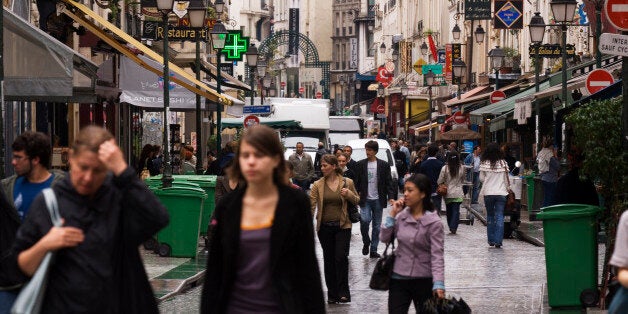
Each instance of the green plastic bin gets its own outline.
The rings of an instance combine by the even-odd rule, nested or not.
[[[600,207],[578,204],[562,204],[542,208],[541,212],[536,215],[538,219],[543,220],[548,291],[548,302],[551,307],[574,307],[581,306],[580,296],[586,289],[597,290],[598,255],[597,250],[597,216],[602,211]]]
[[[532,211],[533,207],[534,195],[534,190],[535,186],[534,181],[535,174],[533,171],[530,175],[524,176],[522,177],[526,180],[527,192],[527,207],[528,211]]]
[[[157,240],[159,243],[158,252],[160,256],[189,257],[195,257],[197,253],[198,242],[200,229],[200,220],[203,203],[207,196],[203,189],[197,187],[185,186],[181,186],[173,182],[173,186],[169,188],[155,189],[153,191],[164,205],[167,209],[170,216],[170,221],[168,225],[157,233]]]

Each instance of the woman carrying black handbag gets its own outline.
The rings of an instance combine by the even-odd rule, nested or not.
[[[348,259],[352,224],[347,209],[349,203],[359,204],[359,196],[351,179],[342,177],[342,171],[339,166],[337,157],[327,153],[321,157],[321,170],[323,177],[312,184],[310,199],[312,212],[319,209],[315,216],[317,233],[323,252],[325,281],[328,289],[328,304],[351,302],[348,280]]]
[[[433,207],[430,196],[432,187],[430,179],[422,174],[413,174],[406,181],[404,187],[404,197],[394,202],[389,216],[387,216],[380,232],[380,239],[385,243],[391,242],[393,237],[397,239],[398,245],[395,251],[395,259],[389,288],[388,313],[407,313],[411,302],[413,302],[416,309],[420,309],[422,305],[433,294],[440,298],[444,298],[445,294],[444,277],[444,229],[440,219]]]

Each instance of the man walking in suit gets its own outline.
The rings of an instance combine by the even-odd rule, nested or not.
[[[436,193],[437,187],[437,181],[444,163],[436,157],[439,150],[438,146],[433,144],[428,147],[428,158],[420,164],[419,172],[427,176],[431,180],[432,186],[432,191],[431,198],[435,209],[440,213],[442,197]]]
[[[378,142],[372,140],[365,143],[365,151],[367,158],[357,162],[355,174],[356,176],[356,188],[360,196],[361,219],[360,223],[360,227],[363,243],[362,255],[370,255],[371,258],[379,258],[380,256],[377,251],[383,208],[387,206],[387,202],[391,203],[396,198],[394,185],[391,174],[390,166],[387,162],[376,157],[379,147]],[[372,221],[372,233],[370,238],[368,232]]]

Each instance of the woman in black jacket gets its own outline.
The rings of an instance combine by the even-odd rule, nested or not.
[[[290,187],[287,178],[282,146],[274,130],[262,125],[250,127],[244,132],[232,166],[228,171],[230,177],[245,181],[245,185],[224,197],[215,210],[214,233],[209,253],[201,304],[201,313],[252,312],[277,313],[324,313],[325,309],[319,269],[315,253],[312,220],[307,195]]]

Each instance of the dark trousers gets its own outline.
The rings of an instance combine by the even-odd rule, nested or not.
[[[298,186],[304,191],[306,191],[310,189],[311,180],[299,180],[293,177],[292,182]]]
[[[419,313],[425,301],[426,301],[432,296],[432,277],[428,278],[421,278],[404,280],[391,278],[390,283],[388,305],[389,314],[394,314],[401,313],[406,314],[409,310],[410,303],[413,303],[417,313]]]
[[[347,297],[350,301],[350,294],[348,282],[348,261],[351,233],[351,229],[342,229],[338,226],[327,226],[322,223],[318,232],[318,236],[323,252],[325,281],[328,291],[328,299],[337,300],[341,297]]]

